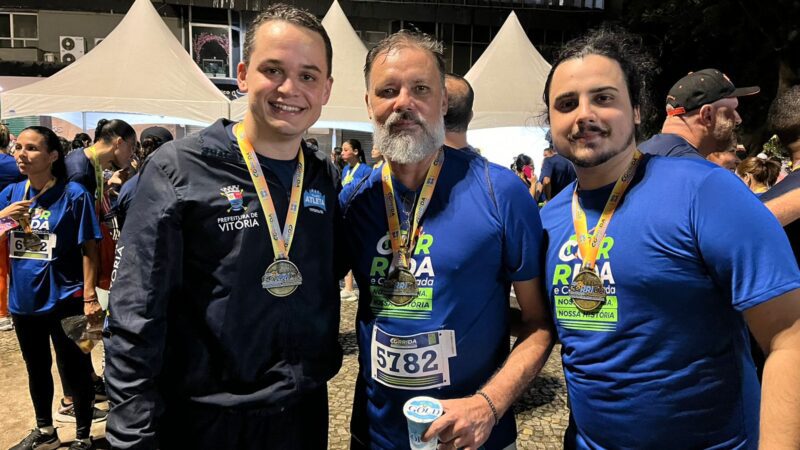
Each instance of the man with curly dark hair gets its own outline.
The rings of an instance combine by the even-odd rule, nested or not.
[[[768,113],[768,123],[771,130],[776,133],[782,145],[790,155],[792,163],[792,172],[761,197],[765,204],[778,218],[784,227],[798,262],[800,262],[800,188],[800,144],[800,86],[795,86],[781,93],[773,102]]]
[[[642,115],[642,102],[647,58],[637,39],[619,30],[600,29],[568,43],[554,63],[546,83],[544,97],[556,151],[574,163],[578,179],[542,208],[542,223],[549,238],[544,276],[560,343],[570,403],[570,425],[565,435],[564,448],[682,448],[797,448],[800,444],[800,414],[796,403],[800,363],[800,275],[780,225],[745,185],[727,170],[707,162],[642,154],[636,147],[635,134]],[[762,393],[749,352],[748,326],[768,356]]]

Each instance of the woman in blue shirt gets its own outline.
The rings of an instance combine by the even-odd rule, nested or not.
[[[370,166],[366,164],[365,156],[360,143],[357,139],[349,139],[343,142],[341,155],[346,164],[342,174],[342,186],[346,186],[351,183],[358,184],[363,178],[368,177],[372,170]]]
[[[64,382],[72,386],[77,426],[76,439],[69,448],[73,450],[92,449],[90,434],[94,393],[86,355],[66,336],[60,321],[67,317],[85,314],[92,324],[102,323],[102,313],[95,290],[98,255],[96,240],[101,238],[93,207],[93,199],[83,187],[76,183],[67,181],[63,150],[56,134],[48,128],[35,126],[24,129],[15,144],[15,158],[19,170],[28,180],[10,185],[0,192],[0,219],[13,219],[20,225],[8,231],[4,237],[9,240],[10,272],[9,307],[29,378],[29,389],[36,416],[36,428],[13,449],[56,449],[61,444],[53,425],[52,408],[54,390],[51,369],[52,362],[50,339],[63,371]]]

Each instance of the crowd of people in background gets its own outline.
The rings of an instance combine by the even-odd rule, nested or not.
[[[239,124],[222,119],[198,133],[179,139],[158,125],[138,132],[122,119],[100,120],[91,136],[60,137],[47,127],[30,126],[14,136],[0,124],[0,330],[16,332],[27,373],[36,426],[13,450],[53,449],[61,445],[53,417],[52,345],[64,391],[55,415],[77,424],[72,450],[92,449],[91,422],[107,420],[108,439],[115,448],[252,448],[319,449],[327,446],[327,382],[340,369],[343,353],[337,340],[340,300],[357,301],[356,328],[360,367],[353,408],[351,449],[400,448],[409,445],[403,403],[422,392],[439,398],[446,413],[424,434],[446,448],[513,449],[517,431],[512,408],[560,340],[571,411],[564,448],[707,448],[791,448],[800,445],[797,377],[800,372],[800,272],[797,268],[800,208],[800,86],[784,91],[771,106],[768,127],[779,137],[789,159],[742,147],[737,141],[739,99],[760,93],[757,87],[738,88],[718,69],[697,70],[678,80],[665,96],[662,132],[644,140],[637,134],[648,105],[648,69],[654,64],[635,37],[613,27],[594,30],[566,44],[552,65],[543,93],[549,127],[540,172],[524,151],[506,168],[489,162],[467,140],[475,94],[465,78],[445,73],[442,44],[422,33],[403,31],[390,35],[369,51],[365,65],[366,105],[375,130],[372,149],[348,138],[326,155],[306,133],[330,95],[332,52],[327,34],[315,16],[291,6],[270,5],[248,30],[237,78],[250,106]],[[96,367],[62,325],[73,317],[85,317],[85,332],[104,330],[105,370]],[[520,310],[509,316],[509,294],[512,287]],[[110,412],[95,406],[110,397]]]

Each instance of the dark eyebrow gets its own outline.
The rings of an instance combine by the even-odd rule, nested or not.
[[[600,87],[590,90],[590,93],[596,93],[608,90],[613,90],[611,91],[620,92],[618,91],[620,90],[613,86],[603,86],[605,87]]]
[[[609,90],[619,92],[619,89],[613,86],[600,86],[602,87],[595,88],[590,90],[589,93],[594,94],[605,91]],[[574,91],[570,91],[572,92],[567,92],[559,95],[554,99],[554,103],[564,98],[576,96],[578,94]]]
[[[259,65],[259,69],[262,70],[269,65],[274,65],[280,67],[285,66],[281,60],[273,59],[269,59],[264,61]],[[318,66],[311,64],[305,64],[300,67],[305,70],[317,72],[322,74],[322,70]]]

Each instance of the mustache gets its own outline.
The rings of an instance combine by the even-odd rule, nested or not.
[[[578,139],[584,138],[587,132],[594,133],[598,133],[606,137],[609,133],[609,130],[598,125],[594,124],[588,124],[586,125],[579,125],[579,129],[576,133],[572,133],[567,137],[572,141]]]
[[[410,121],[416,124],[424,127],[426,125],[424,121],[416,114],[410,111],[404,111],[400,112],[393,112],[387,119],[384,124],[387,129],[390,129],[400,121]]]

